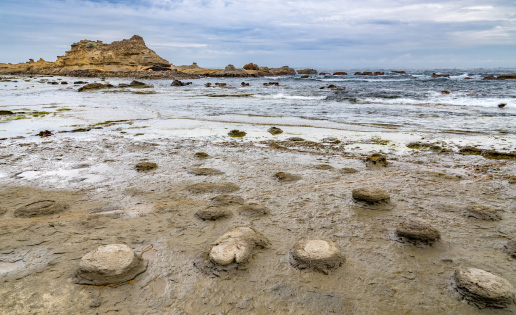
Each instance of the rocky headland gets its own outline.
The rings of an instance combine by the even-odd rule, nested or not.
[[[55,62],[46,61],[41,58],[37,61],[30,59],[27,63],[7,64],[0,63],[0,74],[56,75],[80,77],[128,77],[144,79],[192,79],[205,76],[214,77],[252,77],[296,75],[296,70],[287,66],[276,68],[263,67],[250,63],[241,68],[237,68],[231,64],[222,69],[211,69],[199,67],[195,61],[192,65],[176,66],[169,62],[147,47],[144,40],[141,36],[135,35],[129,39],[125,39],[107,44],[100,41],[82,40],[71,45],[71,49],[65,52],[65,56],[58,56]]]

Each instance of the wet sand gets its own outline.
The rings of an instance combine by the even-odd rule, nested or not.
[[[497,274],[516,285],[516,263],[503,249],[504,244],[516,235],[516,177],[514,160],[490,160],[482,157],[420,149],[387,156],[388,167],[369,168],[364,164],[365,153],[352,152],[349,146],[309,142],[241,140],[207,141],[175,137],[138,140],[132,137],[107,133],[85,138],[75,136],[11,139],[0,142],[0,207],[6,210],[0,212],[0,313],[8,314],[303,314],[506,314],[516,311],[514,303],[504,310],[481,310],[460,301],[452,285],[453,271],[459,267],[475,267]],[[81,257],[99,246],[114,243],[126,244],[148,261],[148,270],[127,283],[117,286],[74,285],[72,277]],[[267,248],[256,249],[248,262],[228,269],[212,269],[205,260],[212,243],[232,226],[248,225],[265,235],[272,244]],[[322,238],[335,241],[346,257],[343,265],[327,274],[294,268],[290,263],[289,251],[300,238]],[[227,206],[232,215],[213,221],[200,219],[195,213],[209,206],[213,197],[223,194],[240,196],[246,202],[265,206],[269,211],[263,216],[250,216],[245,211],[239,215],[239,204]],[[442,238],[431,246],[404,242],[395,236],[395,227],[410,215],[425,219],[440,231]],[[15,217],[15,209],[40,200],[53,200],[69,206],[61,213],[31,217]],[[391,196],[390,203],[380,206],[369,206],[352,201],[352,189],[366,186],[384,188]],[[464,208],[471,204],[487,205],[496,210],[501,221],[481,220],[463,215]],[[137,171],[134,166],[141,162],[156,162],[159,168],[147,171]],[[274,176],[278,171],[300,176],[298,180],[280,181]],[[190,189],[197,183],[220,183],[217,190]],[[211,168],[221,172],[193,172],[200,168]],[[207,152],[209,157],[199,159],[194,153]],[[342,171],[351,167],[359,172]]]

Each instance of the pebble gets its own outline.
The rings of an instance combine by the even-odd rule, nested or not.
[[[254,248],[258,246],[263,248],[267,247],[271,244],[266,237],[252,228],[247,226],[237,226],[230,229],[220,237],[216,241],[209,254],[210,260],[214,263],[223,266],[229,265],[236,262],[238,264],[246,262],[249,258]]]
[[[355,201],[364,202],[369,204],[373,204],[386,202],[390,201],[390,196],[387,191],[380,188],[374,187],[364,187],[360,188],[352,190],[352,197]]]
[[[147,268],[147,262],[143,260],[129,247],[123,244],[111,244],[101,246],[82,257],[80,261],[79,266],[75,274],[75,283],[80,284],[99,285],[116,284],[123,283],[133,279],[138,275],[144,272]]]
[[[338,247],[336,243],[330,240],[318,239],[306,239],[304,238],[296,242],[290,252],[291,256],[291,264],[298,269],[313,269],[327,274],[330,270],[341,266],[345,259],[344,255]]]
[[[419,218],[407,218],[404,222],[400,223],[395,232],[398,237],[411,241],[427,243],[431,244],[440,238],[440,232],[426,220]]]
[[[459,268],[454,273],[454,277],[456,288],[459,293],[465,301],[480,308],[492,307],[493,308],[504,308],[513,302],[515,293],[514,288],[507,280],[481,269],[473,268]]]

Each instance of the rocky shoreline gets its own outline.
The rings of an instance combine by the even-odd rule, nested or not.
[[[370,164],[367,158],[323,149],[340,144],[315,145],[307,140],[261,144],[254,141],[231,140],[216,142],[176,138],[158,138],[141,141],[128,136],[104,133],[88,138],[69,136],[5,140],[0,145],[2,159],[0,183],[1,219],[0,312],[18,314],[38,312],[103,314],[113,312],[154,314],[243,313],[311,313],[381,314],[419,313],[485,314],[485,306],[494,314],[516,311],[513,299],[515,278],[514,259],[507,250],[508,241],[515,232],[516,213],[512,204],[516,190],[515,186],[502,178],[515,162],[488,159],[473,155],[442,155],[432,151],[420,151],[417,156],[373,156],[373,160],[386,162]],[[470,216],[472,203],[491,207],[498,219]],[[502,287],[495,293],[489,284],[498,281]],[[499,177],[493,178],[490,169],[497,169]]]

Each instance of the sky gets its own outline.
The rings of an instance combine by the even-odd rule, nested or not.
[[[136,34],[143,37],[148,47],[176,66],[196,62],[203,67],[223,67],[229,63],[241,67],[250,61],[262,66],[276,67],[287,65],[297,68],[309,67],[318,69],[395,68],[516,67],[516,0],[433,0],[159,0],[0,0],[0,63],[26,62],[29,58],[53,61],[69,49],[71,44],[83,39],[100,40],[106,43],[131,37]]]

